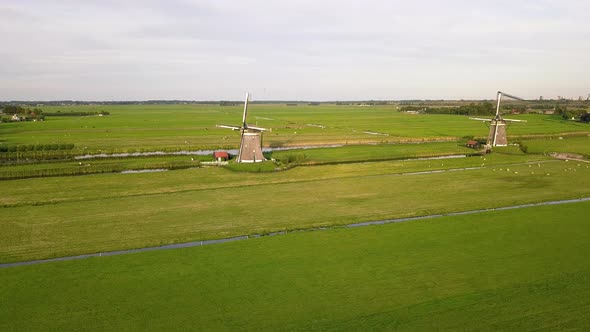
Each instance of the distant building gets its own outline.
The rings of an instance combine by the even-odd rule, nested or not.
[[[229,158],[229,153],[225,151],[215,151],[214,154],[214,159],[217,161],[227,161]]]
[[[12,121],[21,121],[24,119],[17,114],[13,114],[13,116],[11,118]]]

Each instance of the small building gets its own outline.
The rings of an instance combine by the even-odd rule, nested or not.
[[[229,153],[225,151],[215,151],[214,154],[214,159],[217,161],[227,161],[229,158]]]
[[[12,121],[22,121],[23,119],[22,117],[15,113],[11,118]]]
[[[478,148],[480,147],[480,143],[477,141],[473,140],[469,140],[466,144],[467,147],[472,148]]]

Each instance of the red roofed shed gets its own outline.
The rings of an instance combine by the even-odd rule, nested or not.
[[[229,158],[229,153],[225,151],[216,151],[215,150],[214,155],[215,160],[220,161],[227,161]]]

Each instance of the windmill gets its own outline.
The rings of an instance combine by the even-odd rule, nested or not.
[[[237,159],[237,163],[246,163],[261,162],[266,160],[263,155],[262,150],[262,133],[268,129],[248,125],[246,121],[247,115],[248,104],[250,97],[249,93],[246,93],[246,98],[244,104],[244,108],[241,127],[226,125],[217,125],[217,127],[235,130],[239,130],[241,134],[241,141]]]
[[[500,114],[500,106],[502,95],[514,99],[524,101],[522,99],[500,91],[497,91],[497,106],[496,110],[495,117],[491,119],[475,118],[469,118],[475,120],[486,122],[490,122],[489,129],[490,129],[487,141],[487,147],[500,146],[507,146],[507,142],[506,129],[508,123],[515,122],[526,122],[525,120],[521,120],[509,119],[503,118]]]

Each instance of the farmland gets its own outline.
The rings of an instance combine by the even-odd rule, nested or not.
[[[1,210],[5,220],[2,224],[1,261],[25,260],[216,238],[283,230],[305,228],[373,220],[502,206],[533,202],[590,196],[590,170],[587,165],[568,164],[562,161],[536,162],[539,157],[513,156],[510,163],[499,155],[487,158],[476,157],[447,160],[427,160],[335,165],[298,168],[283,172],[242,174],[220,169],[193,169],[154,174],[107,174],[78,177],[16,180],[2,183],[5,196],[2,202],[6,207]],[[399,174],[465,167],[481,167],[474,169],[418,174]]]
[[[0,297],[7,300],[0,305],[0,330],[153,330],[194,328],[200,330],[454,330],[466,328],[480,330],[558,330],[579,329],[590,324],[590,290],[588,280],[590,265],[586,257],[590,247],[587,213],[590,203],[578,203],[566,205],[484,213],[476,216],[459,216],[359,228],[298,233],[211,246],[172,250],[0,269]]]
[[[567,137],[539,140],[528,140],[524,142],[528,148],[529,152],[534,153],[541,153],[545,154],[555,152],[573,153],[583,155],[587,157],[590,156],[590,136],[580,137]]]
[[[75,144],[76,151],[94,153],[101,152],[170,151],[237,147],[239,143],[239,135],[226,129],[216,128],[216,123],[239,125],[242,110],[241,106],[195,105],[131,105],[127,106],[88,106],[46,107],[47,113],[83,111],[89,112],[108,111],[111,115],[100,117],[96,116],[78,117],[50,117],[44,122],[7,123],[0,126],[1,144]],[[332,144],[393,143],[393,142],[445,140],[454,141],[465,136],[487,137],[487,127],[480,122],[470,120],[465,116],[410,114],[398,112],[395,105],[370,107],[338,106],[332,105],[287,107],[283,105],[251,105],[249,122],[265,128],[272,128],[272,132],[265,135],[263,145],[273,147]],[[510,127],[510,135],[552,135],[564,133],[588,132],[588,125],[564,120],[559,116],[519,115],[518,119],[528,120],[528,124],[516,124]]]
[[[319,106],[254,104],[249,111],[250,123],[273,130],[264,134],[263,143],[273,161],[247,165],[231,163],[226,167],[205,167],[212,155],[176,154],[239,147],[239,133],[214,126],[240,123],[242,106],[196,105],[129,105],[45,107],[51,113],[107,111],[108,116],[48,116],[44,122],[0,123],[0,170],[0,263],[6,263],[285,231],[288,235],[211,246],[0,269],[0,297],[13,299],[11,306],[0,305],[0,330],[82,329],[86,326],[108,329],[157,329],[192,326],[205,330],[275,329],[456,329],[467,325],[479,329],[509,329],[576,328],[589,325],[587,274],[590,268],[582,256],[588,252],[587,202],[484,213],[353,229],[339,228],[347,224],[590,197],[590,164],[585,160],[555,160],[548,154],[558,152],[589,156],[590,125],[551,115],[515,115],[528,122],[515,124],[508,129],[509,140],[520,144],[496,149],[490,155],[464,146],[467,139],[487,137],[487,126],[463,116],[400,113],[395,105],[365,107],[324,104]],[[162,172],[121,174],[128,171],[156,170]],[[318,232],[305,231],[329,226],[329,230]],[[112,157],[112,153],[140,153]],[[163,153],[158,155],[140,155],[149,151]],[[49,300],[33,302],[35,295]]]

